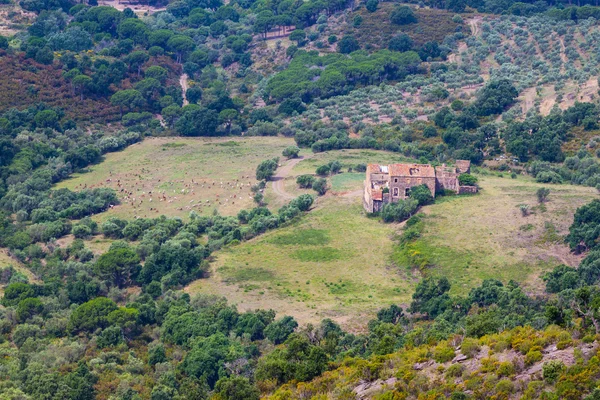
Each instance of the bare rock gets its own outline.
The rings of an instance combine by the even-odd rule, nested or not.
[[[458,354],[452,361],[452,363],[462,362],[468,359],[468,357],[463,354]]]

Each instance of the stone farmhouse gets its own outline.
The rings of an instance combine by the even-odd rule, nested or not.
[[[460,194],[477,192],[477,186],[461,186],[458,180],[459,174],[470,173],[470,160],[457,160],[454,166],[443,165],[435,167],[429,164],[397,164],[385,165],[371,164],[367,166],[364,190],[363,204],[366,211],[371,213],[380,211],[384,204],[397,202],[408,197],[413,186],[426,185],[434,198],[437,191],[449,190]]]

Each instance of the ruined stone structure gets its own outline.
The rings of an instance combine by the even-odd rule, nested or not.
[[[368,164],[364,189],[363,204],[366,211],[370,213],[380,211],[384,204],[397,202],[408,197],[412,187],[426,185],[434,198],[437,192],[448,190],[461,194],[466,193],[477,193],[477,187],[467,186],[460,186],[458,178],[461,173],[470,173],[470,160],[457,160],[454,166],[443,165],[435,167],[428,164],[394,164],[388,165]]]

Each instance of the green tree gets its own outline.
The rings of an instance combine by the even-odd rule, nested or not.
[[[443,277],[438,280],[431,278],[427,278],[419,282],[412,297],[412,301],[410,306],[409,311],[413,313],[419,313],[426,314],[430,319],[434,319],[437,316],[445,311],[450,306],[450,298],[448,294],[451,286],[447,278]]]
[[[433,203],[434,199],[429,188],[425,185],[419,185],[411,188],[410,193],[410,198],[417,200],[419,206],[427,205]]]
[[[107,317],[113,311],[117,309],[117,305],[110,299],[103,297],[98,297],[79,306],[72,312],[69,323],[69,328],[75,332],[84,331],[92,332],[98,328],[104,328],[109,325]]]
[[[337,44],[337,48],[340,53],[344,54],[348,54],[352,52],[356,51],[360,49],[360,46],[357,39],[354,36],[350,35],[345,35]]]
[[[285,342],[298,326],[298,324],[293,317],[289,316],[285,316],[279,320],[273,322],[266,327],[264,331],[265,336],[272,342],[277,345]]]
[[[269,181],[275,173],[278,166],[279,158],[272,158],[274,159],[265,160],[259,164],[256,170],[256,179],[260,181],[264,180]]]
[[[91,87],[94,81],[88,75],[81,74],[74,77],[71,82],[76,92],[79,92],[80,100],[83,100],[84,93],[86,93]]]
[[[218,393],[220,399],[225,400],[260,400],[260,393],[258,389],[250,383],[250,381],[246,378],[238,376],[227,378],[222,378],[215,384],[215,392]]]
[[[177,63],[181,64],[184,57],[188,54],[193,51],[195,47],[195,43],[190,37],[182,35],[174,35],[168,40],[167,45],[168,49],[176,54]]]
[[[144,98],[138,90],[132,89],[125,89],[117,92],[111,96],[110,101],[112,105],[119,107],[122,118],[123,114],[123,108],[126,108],[130,111],[134,111],[139,109],[143,107],[145,103]]]
[[[390,16],[390,20],[393,24],[400,25],[405,25],[418,22],[417,18],[414,12],[411,7],[404,5],[395,8],[392,12]]]
[[[285,383],[293,379],[302,382],[307,381],[321,374],[326,369],[328,358],[324,350],[317,346],[311,344],[309,340],[305,336],[297,334],[292,334],[286,341],[283,346],[277,348],[272,352],[260,359],[256,371],[256,377],[258,381],[270,380],[274,380],[279,384]]]
[[[175,130],[183,136],[212,136],[216,134],[216,130],[218,126],[218,113],[214,110],[209,109],[197,106],[188,106],[184,107],[181,117],[175,124]]]
[[[413,42],[411,38],[406,33],[402,33],[392,37],[388,45],[388,49],[390,50],[404,52],[411,50],[413,46]]]
[[[548,197],[550,193],[550,189],[546,188],[539,188],[536,193],[537,197],[539,203],[544,203],[548,201]]]
[[[366,9],[370,12],[372,13],[376,11],[378,6],[379,2],[378,0],[367,0],[366,5]]]
[[[139,257],[135,251],[128,247],[123,247],[112,249],[100,256],[94,265],[94,270],[101,278],[118,287],[128,286],[133,283],[136,275],[141,267]]]

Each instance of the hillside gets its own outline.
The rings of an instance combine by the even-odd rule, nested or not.
[[[0,400],[249,400],[332,399],[357,400],[600,399],[600,102],[600,6],[591,0],[565,1],[468,0],[404,2],[325,0],[283,1],[227,0],[74,1],[0,0]]]

